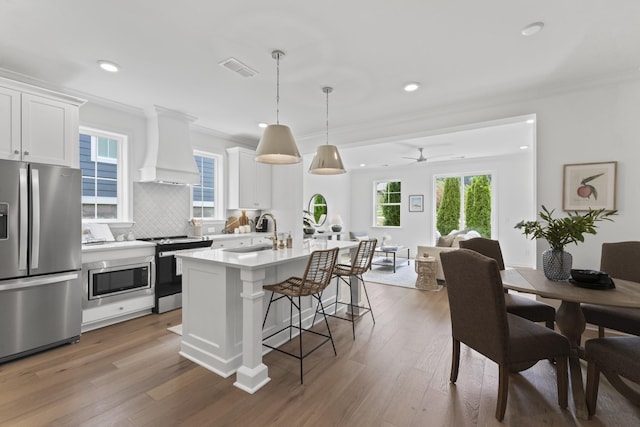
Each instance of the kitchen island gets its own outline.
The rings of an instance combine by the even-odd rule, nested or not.
[[[263,315],[267,302],[264,297],[263,285],[277,282],[292,276],[302,276],[309,256],[314,250],[338,247],[342,253],[348,253],[357,247],[358,242],[344,241],[310,240],[308,247],[303,248],[301,244],[293,248],[273,250],[269,249],[252,251],[251,248],[213,249],[175,255],[182,261],[183,282],[182,337],[180,355],[224,377],[236,374],[235,386],[249,393],[254,393],[269,381],[268,369],[262,362]],[[289,322],[289,309],[278,305],[269,318],[264,330],[265,335]],[[304,298],[303,303],[303,324],[310,325],[316,311],[310,298]],[[335,287],[331,285],[323,295],[323,301],[329,303],[335,299]],[[351,286],[355,301],[359,301],[359,286]]]

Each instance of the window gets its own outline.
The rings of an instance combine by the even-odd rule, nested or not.
[[[79,144],[80,148],[80,166],[82,173],[82,214],[83,220],[123,220],[125,194],[125,170],[126,136],[88,128],[80,128]]]
[[[200,183],[192,186],[192,215],[194,218],[213,219],[218,219],[222,217],[221,201],[219,196],[221,193],[221,184],[220,179],[221,173],[219,164],[221,164],[220,156],[208,153],[200,152],[195,152],[194,157],[200,172]]]
[[[474,230],[480,233],[482,237],[491,238],[493,225],[492,216],[493,190],[492,191],[493,178],[491,174],[464,175],[436,177],[436,211],[434,216],[436,220],[436,229],[440,235],[446,235],[455,230],[465,229]]]
[[[374,227],[400,227],[401,199],[401,181],[379,181],[374,183],[375,198],[374,215],[375,220]]]

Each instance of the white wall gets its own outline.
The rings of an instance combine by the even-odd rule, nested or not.
[[[392,236],[392,242],[409,247],[414,257],[417,245],[435,245],[434,208],[435,204],[434,181],[437,176],[462,173],[469,174],[493,174],[496,181],[494,222],[497,224],[496,233],[492,238],[500,240],[507,265],[532,265],[534,245],[513,228],[519,220],[528,218],[534,208],[531,194],[533,190],[532,182],[533,162],[531,153],[524,152],[519,154],[500,158],[414,164],[401,168],[390,168],[371,170],[356,170],[351,175],[351,222],[354,230],[365,231],[372,237],[381,239],[383,234]],[[402,182],[401,228],[373,227],[373,182],[383,180],[397,180]],[[408,212],[408,200],[410,195],[424,195],[424,212]]]
[[[584,89],[571,90],[508,103],[498,103],[485,107],[477,107],[425,117],[421,123],[412,123],[405,127],[407,133],[421,131],[433,131],[503,118],[532,114],[537,114],[537,144],[535,180],[534,184],[537,194],[536,212],[542,204],[550,208],[555,208],[557,214],[562,215],[562,173],[564,164],[614,161],[618,161],[617,188],[617,207],[620,212],[613,223],[600,223],[597,236],[587,235],[584,243],[566,247],[574,256],[574,268],[599,268],[601,243],[628,240],[640,240],[640,229],[637,224],[637,219],[640,215],[640,199],[636,183],[640,182],[640,168],[636,167],[640,152],[640,79],[629,81],[603,84]],[[537,266],[541,268],[541,253],[548,248],[546,242],[541,241],[536,244]],[[356,195],[363,186],[353,175],[352,194]]]

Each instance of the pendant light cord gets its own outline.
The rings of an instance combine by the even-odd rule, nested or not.
[[[329,142],[329,90],[327,90],[326,93],[326,143],[328,146]]]
[[[333,89],[330,87],[323,87],[323,91],[326,95],[326,144],[329,145],[329,93],[331,93]]]
[[[276,124],[279,124],[279,84],[280,74],[279,70],[280,52],[276,52],[275,54],[277,63],[277,81],[276,102]]]

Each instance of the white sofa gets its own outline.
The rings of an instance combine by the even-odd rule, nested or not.
[[[473,230],[460,230],[462,231],[454,230],[446,236],[439,237],[436,246],[418,246],[417,248],[416,257],[431,256],[435,257],[438,262],[438,268],[436,278],[438,280],[444,281],[445,279],[440,259],[440,253],[459,249],[459,241],[479,237],[481,237],[479,233]]]

